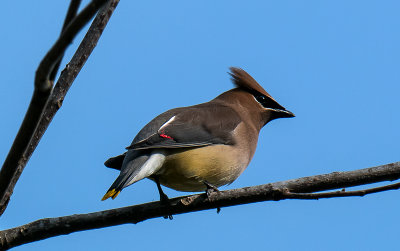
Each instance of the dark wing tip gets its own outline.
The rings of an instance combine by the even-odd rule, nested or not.
[[[121,167],[126,154],[125,152],[124,154],[114,157],[111,158],[107,160],[104,164],[106,167],[118,170],[121,170]]]

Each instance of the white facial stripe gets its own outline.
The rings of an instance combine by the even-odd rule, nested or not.
[[[150,176],[156,172],[161,168],[164,163],[165,159],[166,158],[164,154],[160,152],[154,152],[150,157],[143,165],[137,175],[131,180],[127,186],[132,184],[144,178],[146,178]]]
[[[171,118],[165,123],[160,127],[158,131],[160,131],[169,124],[173,121],[174,121],[174,120],[176,116],[174,116]]]
[[[269,110],[278,112],[282,112],[289,113],[285,110],[273,108],[268,108],[264,107],[253,95],[254,100],[260,105],[261,105],[264,110]]]
[[[265,109],[265,110],[269,110],[274,111],[281,113],[285,113],[291,116],[292,117],[294,116],[293,113],[292,113],[289,111],[280,109],[266,108]]]

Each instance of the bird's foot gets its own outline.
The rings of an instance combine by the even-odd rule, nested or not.
[[[211,184],[206,181],[202,182],[206,185],[206,194],[208,198],[210,198],[212,194],[212,193],[216,192],[220,192],[218,188],[215,186]]]
[[[160,194],[160,201],[161,205],[165,206],[167,209],[167,211],[170,211],[171,205],[171,204],[167,195],[163,193],[164,194]],[[167,215],[163,216],[165,218],[163,219],[168,219],[172,220],[173,218],[173,216],[171,215]]]
[[[209,200],[211,199],[211,195],[215,192],[220,192],[218,188],[215,186],[211,184],[206,181],[204,181],[204,183],[206,186],[206,195]],[[221,210],[221,208],[219,207],[217,207],[217,213],[219,214]]]

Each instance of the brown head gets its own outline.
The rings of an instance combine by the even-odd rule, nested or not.
[[[240,68],[231,67],[230,70],[231,70],[230,74],[233,82],[237,88],[227,91],[216,98],[215,101],[221,100],[225,103],[227,103],[235,109],[241,115],[250,119],[257,128],[259,130],[270,121],[279,118],[287,118],[296,117],[293,113],[287,110],[282,106],[268,93],[263,88],[260,84],[244,70]]]

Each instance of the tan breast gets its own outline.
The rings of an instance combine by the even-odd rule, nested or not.
[[[178,149],[172,149],[168,150],[168,155],[163,166],[157,174],[162,185],[181,191],[204,191],[206,187],[203,182],[205,181],[217,187],[232,183],[244,170],[248,165],[255,152],[258,136],[258,131],[249,127],[242,123],[234,131],[235,145],[214,145],[196,148]]]

